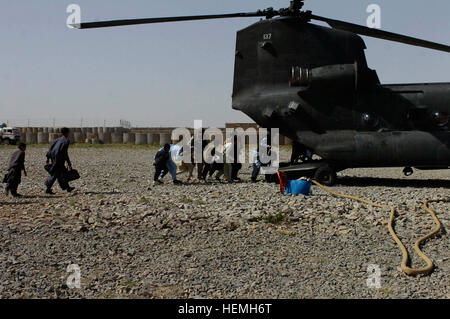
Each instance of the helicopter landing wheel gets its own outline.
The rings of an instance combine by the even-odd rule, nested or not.
[[[335,170],[331,167],[327,165],[325,166],[319,167],[315,173],[314,178],[316,181],[324,185],[329,186],[334,186],[336,183],[337,179],[337,175]]]
[[[405,167],[403,170],[403,174],[407,177],[413,175],[414,172],[412,168],[410,167]]]

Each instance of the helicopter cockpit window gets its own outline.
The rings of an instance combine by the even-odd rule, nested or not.
[[[362,122],[364,126],[370,128],[374,128],[378,126],[379,122],[379,120],[377,116],[373,114],[368,113],[364,113],[363,115],[362,113]]]
[[[433,119],[435,124],[439,127],[444,127],[448,125],[449,123],[450,117],[448,113],[442,112],[435,112],[433,115]]]

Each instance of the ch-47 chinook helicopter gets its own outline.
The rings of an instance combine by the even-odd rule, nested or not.
[[[376,72],[368,67],[364,51],[366,47],[361,35],[437,50],[450,53],[449,46],[315,15],[310,11],[302,11],[304,1],[293,0],[289,7],[277,10],[270,8],[249,13],[120,20],[82,23],[73,26],[80,29],[210,19],[257,17],[266,18],[238,32],[235,56],[235,68],[232,107],[245,113],[263,128],[279,128],[281,134],[290,138],[320,156],[321,160],[279,169],[293,175],[311,172],[317,180],[330,186],[336,182],[336,172],[349,168],[364,167],[404,167],[405,174],[412,173],[411,167],[422,169],[450,169],[450,135],[449,126],[450,104],[450,83],[433,83],[381,85]],[[311,24],[312,19],[327,23],[331,28]]]

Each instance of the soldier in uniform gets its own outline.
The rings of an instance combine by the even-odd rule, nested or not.
[[[27,173],[25,167],[25,158],[26,144],[20,143],[18,147],[18,150],[14,152],[10,159],[8,167],[8,172],[5,176],[3,182],[6,183],[5,192],[8,197],[9,193],[14,197],[21,197],[21,195],[17,193],[17,189],[21,182],[21,176],[22,170],[27,177]]]

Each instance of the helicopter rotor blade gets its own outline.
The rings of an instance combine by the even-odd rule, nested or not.
[[[258,12],[242,13],[233,13],[229,14],[209,15],[186,16],[170,17],[150,18],[136,19],[114,20],[109,21],[85,22],[78,24],[72,24],[73,27],[80,29],[86,29],[99,28],[123,26],[159,23],[174,22],[217,19],[237,18],[260,17],[266,17],[269,13],[266,11],[256,11]]]
[[[406,44],[421,47],[442,51],[450,53],[450,46],[415,38],[403,35],[381,30],[367,27],[355,24],[314,15],[311,15],[310,18],[314,20],[325,22],[334,28],[355,33],[362,35]]]
[[[168,17],[133,19],[116,20],[92,22],[85,22],[77,24],[73,24],[70,26],[80,29],[87,29],[111,27],[147,24],[173,22],[220,19],[258,17],[262,17],[271,18],[278,15],[290,15],[293,13],[286,9],[275,10],[269,8],[265,10],[259,10],[255,12],[243,13],[236,13],[213,15],[204,15],[188,16]],[[450,46],[429,41],[394,33],[377,29],[333,19],[323,17],[311,14],[311,11],[303,12],[299,12],[296,14],[306,14],[309,21],[309,19],[325,22],[334,28],[355,33],[362,35],[406,44],[421,47],[442,51],[450,53]]]

